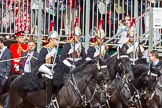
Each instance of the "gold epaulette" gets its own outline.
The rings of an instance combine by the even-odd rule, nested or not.
[[[94,43],[90,43],[90,46],[95,46],[99,44],[96,42]]]
[[[124,44],[130,44],[130,41],[128,41]]]
[[[73,43],[74,42],[74,38],[70,38],[72,39],[67,40],[67,43]]]
[[[48,44],[46,45],[42,46],[45,48],[52,48],[56,47],[52,44]]]
[[[19,43],[18,45],[18,49],[19,49],[23,52],[27,52],[28,51],[28,47],[26,50],[22,48],[22,47]]]
[[[47,44],[42,47],[47,48],[48,48],[48,44]]]

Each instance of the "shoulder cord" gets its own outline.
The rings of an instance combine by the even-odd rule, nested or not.
[[[25,50],[24,50],[20,44],[17,45],[19,45],[18,49],[19,48],[24,52],[25,52],[29,49]]]

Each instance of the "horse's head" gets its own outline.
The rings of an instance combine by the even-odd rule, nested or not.
[[[100,59],[99,60],[98,66],[99,64],[98,68],[99,66],[98,70],[99,72],[98,75],[103,78],[100,79],[105,80],[109,80],[110,78],[110,76],[108,72],[107,64],[104,60]]]
[[[159,75],[159,70],[151,65],[143,64],[138,64],[134,66],[133,65],[133,69],[132,67],[134,73],[135,79],[135,84],[136,88],[144,90],[152,91],[155,90],[157,83]]]
[[[134,79],[133,70],[132,72],[131,62],[126,51],[126,49],[120,49],[119,47],[119,49],[116,61],[116,68],[119,73],[122,77],[122,78],[126,78],[128,81],[132,81]]]
[[[82,77],[82,79],[86,80],[88,83],[92,78],[97,79],[98,75],[98,72],[96,62],[95,60],[89,60],[91,61],[86,61],[80,65],[75,68],[72,72],[73,73],[77,73],[77,75]]]

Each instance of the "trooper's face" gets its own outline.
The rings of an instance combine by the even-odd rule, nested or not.
[[[18,36],[20,37],[16,37],[18,38],[16,39],[18,43],[24,43],[25,37],[26,36]]]
[[[81,37],[79,35],[75,35],[75,41],[79,42],[77,41],[79,41]]]
[[[99,29],[102,29],[102,25],[99,25]]]
[[[54,46],[57,46],[58,44],[58,39],[54,38],[51,38],[50,41]]]
[[[134,36],[130,36],[129,39],[130,42],[133,42],[134,40]]]
[[[130,21],[131,21],[130,17],[126,16],[128,17],[125,17],[125,25],[128,26],[130,25]]]

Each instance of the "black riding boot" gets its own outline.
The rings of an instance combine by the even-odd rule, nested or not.
[[[52,93],[52,88],[53,90],[52,84],[52,80],[48,78],[44,77],[46,87],[45,88],[45,95],[46,107],[48,107],[51,101]]]

